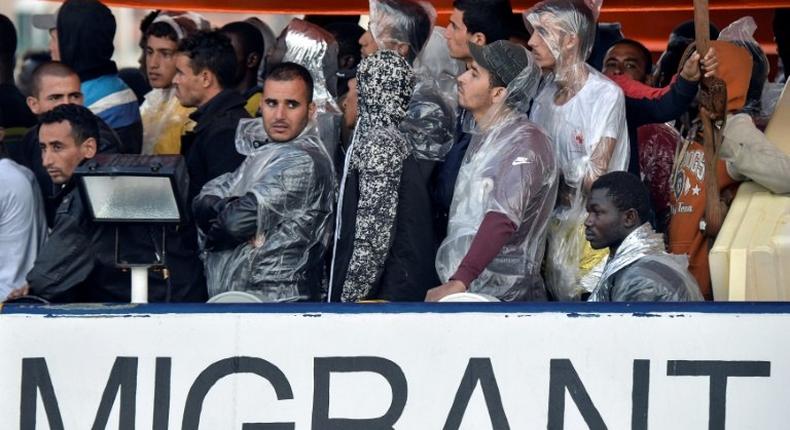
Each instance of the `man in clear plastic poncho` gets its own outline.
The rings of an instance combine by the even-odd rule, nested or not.
[[[507,41],[498,41],[483,47],[469,44],[473,59],[468,71],[459,77],[459,104],[473,115],[475,122],[470,145],[460,169],[451,206],[447,237],[440,246],[436,259],[436,268],[444,284],[429,291],[426,300],[438,300],[450,294],[467,291],[489,295],[504,301],[547,300],[547,295],[541,273],[547,227],[557,195],[558,172],[551,141],[542,129],[527,119],[526,112],[539,84],[541,72],[530,53],[523,47]]]
[[[594,42],[595,22],[591,9],[581,0],[548,0],[537,4],[525,14],[525,23],[533,32],[529,43],[537,63],[544,71],[546,82],[536,98],[530,114],[531,119],[546,130],[553,140],[561,178],[558,199],[549,229],[545,274],[547,285],[554,298],[561,300],[577,300],[584,291],[578,288],[580,278],[606,256],[605,250],[593,251],[583,238],[583,225],[586,199],[591,185],[598,177],[607,172],[627,169],[629,159],[629,148],[623,92],[617,85],[585,63]]]
[[[290,62],[298,64],[306,68],[310,73],[315,84],[313,100],[316,106],[315,113],[315,120],[321,140],[333,161],[339,164],[339,147],[342,117],[342,113],[334,98],[336,93],[338,65],[337,63],[338,45],[333,35],[325,30],[315,25],[299,19],[293,19],[283,31],[278,38],[274,48],[267,54],[266,65],[267,70],[283,62]],[[260,124],[260,121],[253,120],[253,124]],[[264,132],[258,127],[259,133]]]
[[[650,214],[648,191],[636,175],[624,172],[613,172],[604,175],[594,182],[587,204],[588,215],[585,221],[585,235],[594,249],[609,248],[609,257],[588,275],[595,286],[588,301],[702,301],[698,285],[689,271],[687,256],[665,253],[663,236],[655,232],[646,220]]]
[[[178,42],[196,31],[210,29],[210,23],[197,13],[162,12],[154,20],[145,33],[145,63],[148,80],[153,89],[145,95],[145,99],[139,110],[143,124],[143,154],[180,154],[181,136],[195,125],[188,117],[196,109],[182,106],[176,97],[173,85],[173,79],[176,73],[175,59]]]
[[[236,137],[236,150],[247,157],[236,171],[222,175],[207,183],[193,204],[193,211],[201,233],[209,295],[213,296],[226,291],[244,291],[259,296],[263,301],[274,302],[320,299],[324,257],[331,233],[331,219],[335,188],[335,178],[331,160],[321,142],[315,125],[310,119],[316,108],[311,99],[313,84],[310,74],[304,67],[293,63],[282,63],[269,70],[264,84],[261,107],[265,137],[260,141],[258,131],[252,131],[251,123],[240,123]]]
[[[413,153],[418,160],[442,161],[454,140],[455,118],[455,96],[452,92],[452,86],[448,86],[447,74],[457,68],[448,55],[423,56],[422,52],[429,40],[443,36],[439,33],[432,35],[433,23],[437,14],[429,3],[412,0],[370,0],[370,27],[360,40],[363,56],[368,56],[380,48],[395,51],[405,58],[414,68],[417,75],[417,84],[412,95],[405,120],[400,124],[399,128],[413,148]],[[436,43],[431,45],[441,48],[443,43]],[[429,171],[433,163],[426,163],[426,167]],[[429,52],[437,52],[434,48]]]

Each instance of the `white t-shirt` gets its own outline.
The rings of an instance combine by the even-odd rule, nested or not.
[[[33,265],[39,250],[43,244],[47,233],[46,221],[40,189],[32,172],[9,159],[0,159],[0,200],[0,301],[4,300],[12,289],[20,287],[26,282],[25,277]]]
[[[629,144],[626,120],[624,96],[622,90],[613,82],[587,65],[589,73],[586,83],[579,92],[563,105],[559,106],[554,103],[554,95],[558,89],[554,81],[545,86],[535,99],[530,116],[533,121],[544,128],[554,141],[558,164],[567,184],[575,188],[579,187],[589,165],[590,158],[601,139],[607,137],[618,140],[606,172],[626,170],[629,162]]]

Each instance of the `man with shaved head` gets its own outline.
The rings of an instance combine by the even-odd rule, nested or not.
[[[60,105],[67,104],[84,105],[84,97],[81,91],[81,83],[77,74],[65,64],[57,62],[47,62],[37,67],[33,73],[31,80],[31,94],[26,100],[27,105],[34,114],[40,116]],[[41,153],[38,136],[39,132],[39,126],[34,126],[25,135],[20,143],[18,148],[10,153],[10,158],[34,172],[44,197],[48,223],[51,227],[54,217],[54,212],[59,202],[53,198],[56,194],[50,176],[42,164]],[[97,117],[100,135],[97,143],[99,152],[104,153],[117,153],[120,146],[120,140],[114,131],[103,121]]]

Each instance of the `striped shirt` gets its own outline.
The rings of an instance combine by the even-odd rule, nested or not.
[[[85,99],[84,103],[93,113],[103,120],[113,129],[122,128],[141,121],[137,99],[133,91],[116,75],[105,75],[82,83],[81,88]]]

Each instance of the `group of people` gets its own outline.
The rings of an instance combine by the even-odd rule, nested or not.
[[[0,100],[0,122],[3,128],[0,205],[0,298],[34,297],[53,302],[129,301],[131,276],[115,263],[115,239],[140,250],[155,246],[143,225],[107,225],[93,221],[74,171],[100,152],[184,157],[189,176],[188,215],[179,225],[165,227],[165,266],[149,271],[149,298],[156,301],[203,301],[230,291],[244,291],[265,302],[316,301],[439,301],[467,291],[494,300],[682,301],[712,299],[707,253],[722,221],[709,207],[726,206],[738,182],[751,179],[778,193],[790,192],[790,158],[769,142],[756,126],[768,63],[743,19],[720,32],[711,26],[711,47],[704,53],[695,52],[692,23],[677,27],[654,75],[651,54],[640,42],[619,36],[605,47],[596,7],[582,0],[544,0],[522,14],[513,14],[509,0],[455,0],[447,29],[434,26],[436,13],[429,3],[412,0],[371,0],[368,31],[353,23],[320,24],[296,18],[277,37],[256,17],[214,29],[197,13],[157,11],[143,21],[141,69],[150,88],[138,95],[121,77],[112,58],[115,21],[109,9],[97,0],[66,0],[55,15],[37,16],[33,24],[50,32],[50,58],[33,69],[27,97],[12,85],[17,35],[8,19],[0,16]],[[710,153],[706,137],[712,123],[718,150]],[[600,56],[600,71],[586,61]],[[667,84],[654,88],[648,85],[662,78]]]

